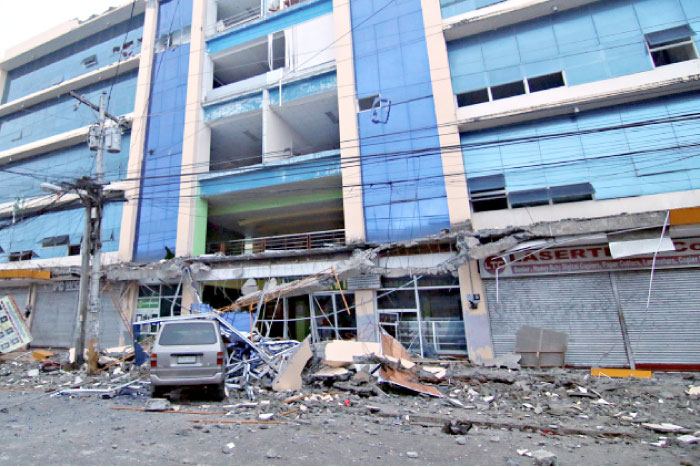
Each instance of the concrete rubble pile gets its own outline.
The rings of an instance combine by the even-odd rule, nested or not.
[[[116,358],[101,354],[100,358],[105,357],[102,370],[95,373],[88,372],[87,363],[78,368],[68,362],[71,358],[71,351],[32,350],[34,351],[16,352],[4,355],[0,363],[0,391],[15,391],[33,393],[37,395],[65,395],[94,394],[106,399],[120,395],[142,395],[148,393],[148,386],[145,381],[147,376],[147,367],[138,367],[122,357]]]

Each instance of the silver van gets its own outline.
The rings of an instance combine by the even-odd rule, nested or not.
[[[225,344],[219,330],[218,322],[200,319],[168,322],[162,323],[155,340],[150,359],[150,376],[153,397],[161,397],[174,386],[203,386],[207,389],[213,389],[213,395],[218,400],[223,400],[225,396],[226,355]]]

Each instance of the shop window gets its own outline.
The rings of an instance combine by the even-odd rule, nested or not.
[[[488,176],[467,178],[467,184],[473,211],[477,212],[502,209],[508,209],[508,203],[505,188],[505,177],[501,174]]]
[[[549,204],[550,200],[549,190],[546,187],[541,189],[536,189],[516,191],[508,193],[508,197],[511,207],[514,208],[530,206],[537,206]]]
[[[414,281],[412,277],[382,278],[382,289],[377,291],[377,307],[379,314],[379,322],[382,329],[394,337],[406,347],[408,351],[429,358],[435,358],[441,355],[464,355],[466,351],[466,342],[459,284],[457,278],[450,276],[423,276]],[[387,300],[390,296],[393,300]]]
[[[654,64],[657,67],[690,60],[698,58],[696,48],[692,38],[694,34],[693,30],[687,25],[684,25],[644,35]]]
[[[458,106],[461,107],[478,104],[480,103],[489,102],[489,95],[488,88],[483,88],[485,89],[481,89],[458,94],[457,97]]]
[[[594,188],[590,183],[583,183],[579,184],[576,184],[552,187],[550,189],[550,194],[554,204],[562,203],[589,200],[593,200]]]
[[[564,80],[563,73],[560,72],[529,78],[527,80],[529,91],[529,93],[542,91],[559,87],[563,87],[565,85]]]
[[[139,297],[137,301],[135,321],[143,321],[160,317],[179,316],[181,313],[181,292],[176,294],[178,286],[156,285],[151,286],[143,286],[139,288]],[[157,331],[157,324],[150,325],[142,325],[139,333],[143,336],[154,335]]]
[[[518,81],[514,82],[508,83],[501,85],[491,87],[491,93],[493,100],[497,100],[524,94],[526,93],[525,87],[523,81]]]

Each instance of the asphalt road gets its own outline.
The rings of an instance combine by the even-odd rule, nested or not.
[[[223,403],[197,401],[180,405],[180,410],[215,411],[227,410],[228,415],[195,415],[114,410],[115,406],[144,408],[148,394],[121,396],[106,400],[96,396],[48,396],[36,391],[0,391],[0,409],[39,396],[36,400],[0,412],[0,463],[4,465],[377,465],[534,465],[534,459],[517,454],[519,449],[534,451],[542,448],[555,454],[559,465],[697,465],[700,458],[700,445],[680,446],[674,443],[664,447],[651,446],[659,437],[653,433],[643,439],[606,439],[583,436],[560,436],[539,432],[473,427],[463,439],[443,433],[439,426],[429,427],[408,424],[400,419],[380,417],[366,413],[362,408],[379,398],[361,399],[356,396],[340,396],[332,401],[312,401],[304,403],[305,411],[271,419],[285,422],[275,425],[213,424],[189,421],[195,419],[258,420],[261,413],[278,414],[291,408],[273,394],[261,394],[259,400],[270,400],[270,404],[249,408],[230,406],[246,401],[233,398]],[[445,409],[444,401],[411,396],[392,396],[379,401],[416,414],[446,413],[452,416],[463,416],[464,409]],[[350,399],[349,408],[343,403]]]

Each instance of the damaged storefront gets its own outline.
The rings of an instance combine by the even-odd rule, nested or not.
[[[497,355],[516,351],[516,333],[523,326],[533,326],[568,333],[566,364],[573,366],[654,368],[659,369],[698,369],[700,365],[700,238],[673,238],[674,250],[648,254],[614,258],[608,243],[587,244],[580,240],[577,244],[558,247],[545,247],[523,244],[524,249],[480,260],[480,271],[486,292],[494,346]]]

